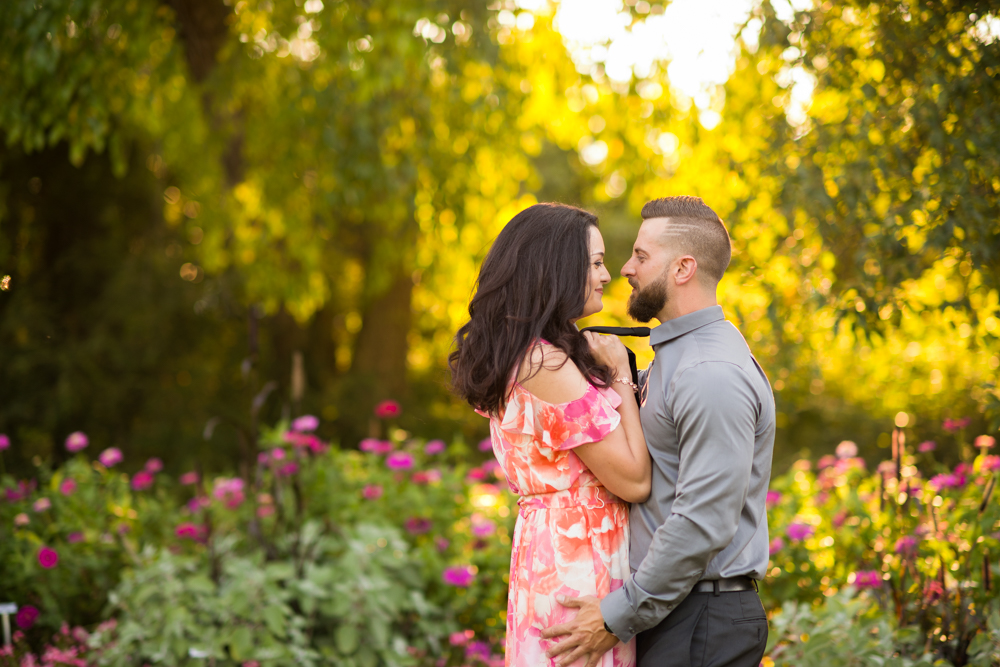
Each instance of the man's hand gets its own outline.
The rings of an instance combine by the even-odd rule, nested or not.
[[[583,333],[590,347],[592,355],[597,362],[607,366],[612,372],[615,377],[625,377],[631,380],[631,376],[628,357],[625,346],[617,336],[609,335],[602,335],[588,331]]]
[[[604,629],[604,622],[600,607],[600,600],[592,595],[579,598],[568,598],[564,596],[558,596],[557,601],[564,606],[580,609],[573,621],[551,627],[542,631],[541,637],[545,639],[565,637],[546,652],[549,659],[560,655],[564,656],[556,662],[556,667],[561,667],[571,664],[585,655],[588,657],[586,667],[594,667],[600,660],[601,656],[620,642],[617,637]]]

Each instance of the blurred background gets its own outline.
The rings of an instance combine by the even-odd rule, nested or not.
[[[479,263],[499,230],[517,211],[540,200],[572,203],[598,212],[615,278],[595,323],[626,323],[627,284],[616,272],[628,257],[645,200],[666,195],[699,195],[725,219],[734,240],[734,259],[719,292],[727,317],[740,328],[772,381],[779,410],[776,473],[801,455],[817,457],[849,438],[870,461],[886,458],[894,423],[935,441],[943,458],[958,461],[960,434],[995,433],[1000,422],[996,377],[1000,366],[1000,20],[989,2],[892,2],[565,0],[498,0],[489,5],[448,0],[43,0],[2,3],[0,22],[0,429],[18,444],[5,458],[9,473],[65,458],[63,439],[79,429],[100,447],[119,446],[130,462],[161,455],[177,472],[197,462],[209,470],[251,465],[257,425],[309,412],[322,418],[320,435],[351,449],[373,429],[372,407],[386,398],[401,402],[400,426],[414,436],[475,441],[487,435],[487,422],[449,394],[446,358],[455,330],[464,322]],[[645,363],[652,354],[639,340],[630,342]]]

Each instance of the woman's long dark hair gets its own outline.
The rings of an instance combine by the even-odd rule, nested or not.
[[[585,338],[571,321],[581,316],[588,295],[587,284],[590,263],[589,228],[598,224],[596,216],[575,207],[551,203],[533,205],[518,214],[500,232],[481,267],[475,293],[469,306],[470,321],[460,328],[455,338],[456,348],[449,356],[453,390],[478,410],[499,414],[506,404],[511,376],[537,338],[543,338],[562,350],[592,384],[599,387],[608,386],[612,380],[609,368],[595,362]]]

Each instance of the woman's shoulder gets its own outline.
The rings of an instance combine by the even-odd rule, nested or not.
[[[526,354],[518,372],[515,384],[543,402],[559,405],[577,400],[586,395],[591,385],[565,352],[556,346],[539,339]]]

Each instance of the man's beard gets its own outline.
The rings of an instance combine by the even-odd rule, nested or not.
[[[636,286],[627,303],[627,311],[630,317],[637,321],[645,323],[649,321],[662,311],[669,299],[666,276],[662,277],[645,288],[640,288]]]

